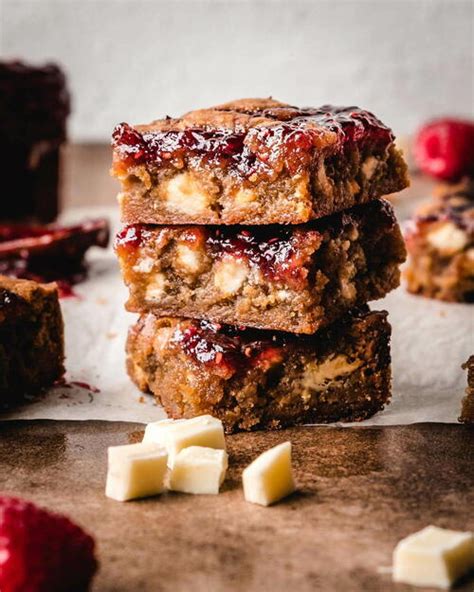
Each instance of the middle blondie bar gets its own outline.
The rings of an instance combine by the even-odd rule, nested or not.
[[[134,312],[152,312],[160,316],[182,316],[259,328],[310,334],[338,318],[351,308],[382,297],[399,285],[399,264],[406,260],[404,243],[390,203],[381,199],[308,224],[290,227],[275,226],[253,227],[154,226],[136,225],[126,227],[117,235],[116,248],[124,279],[130,290],[127,309]]]

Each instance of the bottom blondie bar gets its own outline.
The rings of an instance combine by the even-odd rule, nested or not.
[[[61,378],[64,373],[64,365],[63,323],[56,284],[39,284],[32,281],[12,279],[0,275],[0,407],[22,402],[24,395],[34,394]]]
[[[221,419],[227,432],[263,428],[274,429],[295,424],[362,420],[382,409],[390,400],[390,328],[386,312],[372,312],[365,307],[352,311],[336,323],[310,336],[297,336],[285,333],[239,328],[180,318],[158,318],[151,314],[142,315],[137,323],[130,328],[127,345],[127,368],[131,377],[142,391],[151,392],[163,406],[168,415],[174,418],[187,418],[203,414],[211,414]]]

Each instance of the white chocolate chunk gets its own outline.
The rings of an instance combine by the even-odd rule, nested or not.
[[[238,191],[235,196],[235,204],[239,206],[246,206],[256,200],[257,195],[253,190],[241,188]]]
[[[191,446],[198,446],[226,450],[223,426],[220,420],[209,415],[204,415],[186,420],[165,420],[152,423],[146,426],[143,442],[152,442],[158,445],[165,447],[168,453],[168,466],[173,467],[175,459],[179,452],[184,449]]]
[[[303,378],[302,384],[305,389],[318,390],[322,390],[326,385],[328,381],[334,380],[342,377],[354,371],[362,365],[362,361],[358,360],[351,362],[343,354],[327,359],[320,363],[312,363],[308,365]]]
[[[370,180],[377,167],[379,162],[377,158],[373,156],[368,156],[364,161],[361,168],[362,168],[362,172],[366,178]]]
[[[199,446],[190,446],[180,451],[175,458],[173,467],[170,477],[170,489],[176,491],[195,494],[218,494],[220,487],[224,480],[228,465],[228,456],[225,450],[216,449]]]
[[[207,210],[209,205],[209,195],[201,189],[192,176],[188,173],[181,173],[170,179],[164,190],[165,199],[169,209],[190,215],[197,215],[201,214]]]
[[[145,296],[146,300],[159,300],[163,295],[165,291],[165,287],[166,283],[165,276],[161,273],[155,273],[150,281],[147,286]]]
[[[456,531],[440,528],[433,526],[429,526],[409,536],[399,542],[394,550],[393,559],[393,579],[397,582],[401,582],[417,586],[448,588],[463,575],[474,567],[474,538],[473,533]]]
[[[199,251],[196,249],[194,249],[185,244],[179,244],[176,249],[177,257],[177,264],[183,271],[191,273],[196,273],[200,270],[201,266],[201,260],[202,258]]]
[[[432,231],[427,235],[427,239],[430,245],[436,249],[448,255],[460,251],[467,245],[468,241],[467,234],[456,226],[451,222],[446,222],[436,229]]]
[[[275,503],[295,491],[295,485],[292,473],[291,458],[291,442],[285,442],[264,452],[247,467],[243,471],[243,482],[244,496],[247,501],[265,506]]]
[[[141,258],[140,258],[137,263],[133,266],[133,271],[139,273],[147,273],[151,272],[153,268],[155,263],[153,259],[153,258],[146,256]]]
[[[161,493],[165,488],[164,482],[167,469],[167,451],[154,443],[141,443],[108,447],[108,469],[106,487],[106,496],[119,501],[125,501],[137,498],[151,496]]]
[[[247,277],[249,273],[249,267],[245,261],[231,257],[223,259],[216,264],[216,269],[214,277],[214,286],[225,296],[231,296],[238,292]]]

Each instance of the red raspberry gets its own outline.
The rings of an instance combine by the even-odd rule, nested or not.
[[[470,176],[474,175],[474,122],[465,120],[449,119],[438,119],[430,122],[421,128],[416,136],[414,146],[414,156],[418,165],[423,172],[436,178],[447,181],[456,181],[465,175]]]
[[[94,555],[94,540],[79,527],[66,517],[43,510],[31,503],[17,498],[0,496],[0,592],[86,592],[98,565]]]

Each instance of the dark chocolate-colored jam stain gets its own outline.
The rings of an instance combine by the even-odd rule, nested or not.
[[[84,261],[84,256],[88,248],[94,245],[105,249],[109,240],[109,226],[107,220],[100,219],[73,226],[60,226],[56,225],[42,226],[37,226],[6,224],[0,225],[0,274],[42,282],[57,281],[60,297],[75,296],[72,286],[84,280],[87,276],[87,267]]]
[[[250,178],[254,175],[278,174],[285,167],[290,174],[295,174],[304,167],[309,165],[313,157],[313,150],[326,130],[336,134],[337,139],[332,152],[336,152],[355,145],[361,147],[367,144],[379,149],[387,147],[394,139],[392,132],[370,112],[354,107],[335,107],[327,105],[316,109],[311,108],[277,107],[249,113],[249,115],[259,116],[276,121],[273,125],[252,126],[248,131],[240,131],[220,129],[192,128],[181,131],[149,131],[141,133],[125,122],[120,124],[113,131],[112,144],[120,160],[128,167],[135,165],[150,164],[159,167],[172,165],[182,169],[187,158],[198,158],[211,165],[229,167],[242,177]]]

